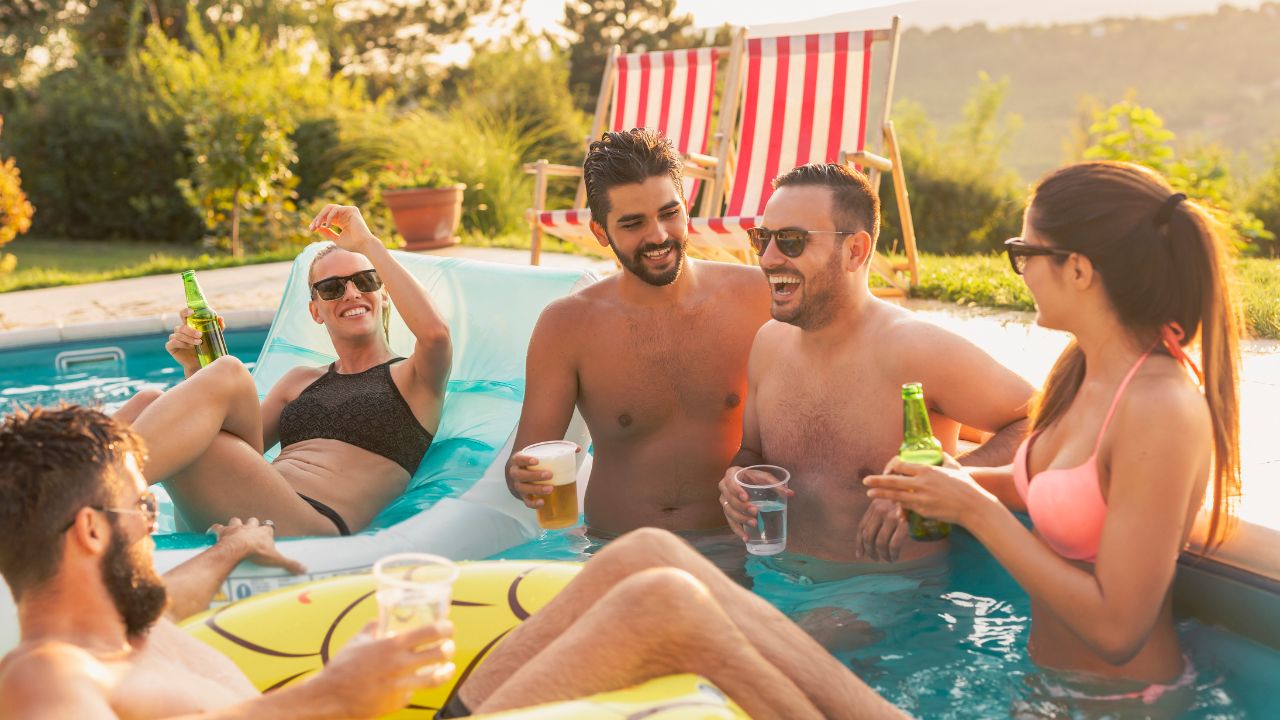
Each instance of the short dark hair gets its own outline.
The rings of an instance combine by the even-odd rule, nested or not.
[[[142,440],[132,429],[97,410],[74,405],[18,411],[0,421],[0,570],[16,601],[25,590],[51,579],[62,559],[62,532],[80,509],[90,505],[108,505],[117,501],[124,487],[121,470],[126,454],[137,454],[140,463],[146,451]]]
[[[611,209],[607,190],[620,185],[642,183],[652,177],[665,175],[670,177],[681,199],[684,200],[682,159],[668,138],[659,132],[648,128],[634,128],[624,132],[607,132],[591,144],[583,164],[583,177],[587,194],[587,203],[594,220],[603,226]]]
[[[786,186],[819,186],[829,188],[833,195],[833,221],[837,230],[869,232],[873,243],[877,241],[880,227],[880,205],[878,195],[865,175],[841,164],[825,163],[809,163],[795,168],[775,178],[772,183],[774,190]]]

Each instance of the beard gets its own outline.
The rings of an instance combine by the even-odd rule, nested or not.
[[[664,286],[672,284],[680,276],[685,258],[685,248],[687,244],[687,238],[676,239],[672,238],[662,244],[644,244],[637,248],[632,256],[624,256],[610,236],[607,236],[611,247],[619,263],[628,271],[650,285],[657,286]],[[651,271],[645,264],[643,254],[648,252],[671,248],[675,254],[675,261],[672,269],[660,272]]]
[[[102,560],[101,571],[104,584],[130,636],[140,635],[149,629],[163,613],[167,605],[167,592],[164,582],[154,568],[151,557],[144,550],[143,540],[126,545],[123,530],[114,524],[110,545]]]
[[[833,255],[830,262],[820,271],[809,277],[805,277],[801,286],[802,298],[796,307],[783,310],[775,306],[771,306],[771,315],[774,320],[791,324],[803,330],[819,330],[832,322],[839,313],[840,307],[846,303],[841,285],[845,280],[845,272],[839,255]]]

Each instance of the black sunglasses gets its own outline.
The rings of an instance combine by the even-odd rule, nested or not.
[[[755,254],[762,256],[766,252],[770,242],[775,241],[780,252],[787,257],[794,258],[801,256],[811,235],[819,233],[841,235],[855,235],[858,231],[843,231],[809,230],[794,228],[788,228],[774,231],[764,227],[753,227],[746,230]]]
[[[149,529],[153,530],[157,527],[158,511],[158,501],[154,494],[148,491],[142,494],[136,502],[134,508],[121,508],[98,505],[92,505],[86,506],[92,509],[101,512],[122,515],[140,515],[147,519]],[[63,528],[64,533],[74,525],[75,517],[73,516],[70,522]]]
[[[1027,244],[1020,238],[1012,238],[1004,242],[1005,249],[1011,266],[1016,274],[1021,276],[1024,272],[1028,259],[1034,256],[1069,256],[1076,253],[1072,251],[1045,246]]]
[[[375,292],[383,287],[383,282],[375,269],[369,269],[351,275],[329,277],[313,283],[311,287],[314,294],[324,301],[332,301],[340,298],[344,295],[347,282],[352,282],[360,293]]]

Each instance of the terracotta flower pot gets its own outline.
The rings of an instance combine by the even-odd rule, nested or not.
[[[406,250],[416,251],[446,247],[457,243],[456,231],[459,225],[462,211],[464,184],[457,184],[447,188],[417,188],[383,191],[383,198],[391,212],[396,229],[406,240]]]

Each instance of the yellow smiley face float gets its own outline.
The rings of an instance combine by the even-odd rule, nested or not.
[[[302,681],[319,670],[338,650],[378,616],[371,574],[341,576],[289,587],[234,603],[184,621],[184,630],[231,658],[261,691],[267,692]],[[580,563],[491,561],[464,563],[454,587],[450,617],[455,626],[455,661],[458,671],[450,684],[415,694],[410,705],[391,718],[431,719],[460,683],[510,631],[552,599],[580,571]],[[636,688],[484,717],[529,719],[581,718],[668,720],[727,720],[747,716],[707,680],[690,674],[655,679]]]

